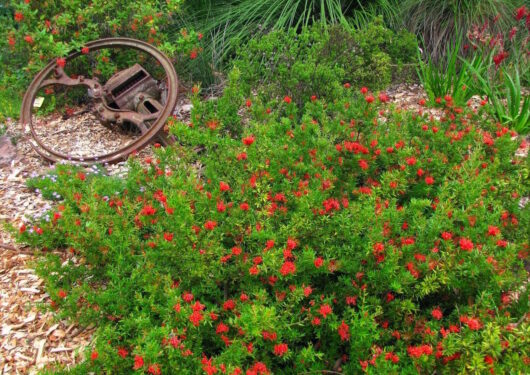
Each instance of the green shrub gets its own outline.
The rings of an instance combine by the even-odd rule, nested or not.
[[[304,101],[301,108],[285,93],[270,102],[270,112],[258,96],[245,98],[228,91],[229,99],[195,107],[188,125],[170,118],[171,131],[180,141],[178,146],[156,149],[156,157],[141,164],[133,157],[126,180],[59,164],[49,176],[32,181],[33,186],[61,200],[45,217],[19,229],[19,240],[43,250],[38,269],[59,316],[98,326],[93,347],[87,349],[87,359],[71,372],[124,374],[134,372],[189,374],[294,374],[329,371],[348,373],[447,373],[524,372],[528,362],[528,274],[524,267],[529,249],[530,206],[519,206],[519,198],[530,193],[524,162],[513,154],[519,145],[509,130],[484,119],[483,113],[448,105],[441,120],[393,109],[382,94],[378,101],[370,91],[361,95],[351,89],[340,88],[332,102],[322,98]],[[232,133],[234,105],[245,122],[236,136]],[[238,69],[234,71],[229,88],[238,90]],[[59,248],[65,252],[61,258],[44,250]]]
[[[316,25],[297,34],[293,28],[288,31],[275,31],[252,40],[240,50],[234,64],[240,70],[243,83],[244,93],[248,95],[253,90],[258,90],[264,102],[288,95],[300,106],[312,96],[324,97],[331,101],[337,98],[344,83],[348,83],[357,88],[365,86],[381,89],[389,85],[392,79],[392,71],[396,71],[398,67],[414,61],[417,47],[414,37],[403,32],[395,34],[383,26],[381,19],[377,19],[362,30],[352,31],[342,26],[335,26],[327,28]]]

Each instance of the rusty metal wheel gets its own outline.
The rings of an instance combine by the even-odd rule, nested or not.
[[[157,135],[161,135],[167,118],[171,115],[176,105],[178,92],[178,78],[172,63],[162,52],[148,43],[128,38],[108,38],[87,43],[84,47],[61,60],[52,61],[36,75],[24,96],[21,112],[21,121],[27,134],[31,136],[30,142],[35,151],[43,157],[53,162],[66,161],[74,164],[87,165],[98,163],[114,163],[125,159],[134,151],[138,151],[150,143]],[[37,107],[36,99],[39,93],[47,90],[53,92],[54,87],[59,87],[66,102],[73,101],[76,96],[67,91],[74,88],[83,90],[85,94],[82,101],[85,108],[76,113],[89,113],[101,123],[115,130],[126,125],[134,129],[138,136],[125,144],[118,144],[114,150],[97,155],[77,155],[57,150],[43,141],[46,131],[36,131],[37,116],[34,112]],[[66,72],[64,67],[76,66],[75,60],[84,58],[88,52],[110,55],[102,50],[123,51],[127,53],[134,51],[147,57],[141,57],[145,63],[149,57],[149,66],[157,70],[163,78],[158,79],[142,65],[122,66],[118,71],[117,64],[111,78],[107,77],[106,83],[100,83],[97,77],[88,78],[82,75]],[[96,63],[92,61],[83,64],[94,67]],[[119,61],[131,61],[123,58]]]

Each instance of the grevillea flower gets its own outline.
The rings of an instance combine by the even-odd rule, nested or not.
[[[204,227],[207,230],[213,230],[217,226],[217,222],[210,220],[209,220],[205,222]]]
[[[160,368],[158,364],[153,364],[148,367],[147,372],[152,375],[160,375],[161,373],[161,372]]]
[[[232,299],[228,299],[230,300],[225,301],[223,305],[223,309],[226,311],[230,311],[234,309],[235,309],[236,304],[234,300]]]
[[[360,91],[363,95],[367,93],[368,92],[368,88],[363,86],[364,87],[361,87]]]
[[[321,257],[317,257],[314,261],[314,264],[316,268],[320,268],[323,264],[323,259]]]
[[[324,318],[328,317],[326,316],[332,313],[332,307],[327,304],[323,304],[319,309],[319,313],[321,314],[323,318]]]
[[[198,327],[200,323],[203,319],[203,315],[201,311],[193,311],[189,318],[190,322],[196,327]]]
[[[94,352],[93,350],[90,357],[92,361],[95,361],[99,356],[98,352],[94,350]]]
[[[274,354],[278,356],[283,356],[288,350],[288,345],[284,343],[281,343],[274,346]]]
[[[293,262],[289,261],[287,261],[283,263],[280,269],[280,273],[284,276],[286,276],[290,274],[294,274],[296,271],[296,266]]]
[[[249,146],[253,144],[255,140],[254,136],[248,136],[244,138],[243,139],[243,144],[247,146]]]
[[[367,103],[371,103],[374,102],[375,98],[371,95],[367,95],[366,97],[365,95],[365,100]]]
[[[225,192],[223,191],[228,191],[230,190],[230,186],[226,183],[222,181],[221,180],[219,184],[220,188],[220,191]]]
[[[134,362],[134,364],[133,369],[136,370],[142,368],[144,365],[144,361],[142,357],[138,355],[135,355]]]
[[[155,209],[150,205],[145,205],[142,209],[140,213],[144,216],[151,216],[155,214],[156,213],[156,209]]]
[[[343,320],[338,328],[338,332],[341,339],[341,341],[348,341],[350,337],[349,328],[349,327]]]
[[[383,92],[381,92],[378,97],[380,102],[383,103],[387,103],[389,100],[389,98],[387,94]]]
[[[418,358],[422,356],[423,355],[428,355],[432,354],[433,350],[431,346],[429,345],[423,344],[425,345],[417,346],[410,346],[406,349],[410,357],[414,358]]]
[[[431,315],[432,315],[434,319],[438,320],[442,319],[443,315],[443,314],[440,308],[437,307],[432,310]]]
[[[445,231],[441,233],[442,240],[443,238],[446,242],[447,241],[452,239],[452,233]]]
[[[56,61],[57,66],[60,66],[58,67],[64,68],[66,64],[66,60],[63,58],[57,58]]]
[[[14,17],[14,18],[16,22],[20,22],[24,19],[24,15],[23,14],[19,12],[15,12]]]
[[[289,96],[285,96],[284,98],[284,102],[288,104],[290,104],[292,100]]]
[[[459,245],[461,249],[462,250],[466,251],[470,251],[472,250],[474,246],[472,241],[470,239],[466,238],[461,238],[459,241]]]
[[[434,178],[431,176],[427,176],[425,179],[425,183],[428,185],[430,185],[434,184]]]
[[[128,352],[125,348],[121,347],[119,347],[117,351],[118,355],[123,358],[126,358],[128,354]]]

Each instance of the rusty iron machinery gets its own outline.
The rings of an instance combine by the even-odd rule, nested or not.
[[[113,163],[126,159],[133,151],[138,151],[157,138],[167,141],[163,130],[166,120],[172,113],[176,105],[178,92],[178,78],[173,65],[166,55],[150,44],[130,38],[108,38],[89,42],[85,46],[91,52],[109,48],[132,49],[145,54],[154,59],[156,65],[165,71],[165,79],[157,80],[141,65],[137,63],[116,73],[103,84],[96,78],[89,78],[79,75],[68,75],[56,60],[52,61],[35,76],[24,96],[21,111],[21,122],[27,134],[31,136],[30,142],[35,151],[43,157],[53,162],[66,161],[73,164],[86,165],[97,163]],[[51,85],[84,86],[87,90],[87,96],[90,100],[89,111],[93,113],[100,123],[108,127],[126,124],[133,127],[140,134],[137,138],[117,149],[101,155],[81,157],[60,152],[45,144],[39,136],[34,127],[32,109],[39,90]],[[80,50],[70,54],[65,59],[63,66],[84,54]]]

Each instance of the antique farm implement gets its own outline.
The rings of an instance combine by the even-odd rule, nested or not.
[[[164,124],[175,108],[178,94],[178,78],[172,63],[162,52],[148,43],[128,38],[108,38],[91,42],[64,58],[52,61],[36,75],[24,96],[21,112],[21,121],[27,134],[31,136],[31,146],[43,157],[53,162],[64,161],[85,165],[96,163],[111,163],[125,159],[131,152],[139,150],[157,138],[167,140],[164,134]],[[95,145],[90,152],[77,152],[75,140],[87,135],[97,135],[101,128],[106,137],[113,138],[112,147],[97,151]],[[63,116],[52,124],[45,119],[53,114]],[[84,116],[84,120],[75,121],[75,116]],[[66,147],[54,147],[59,143]]]

